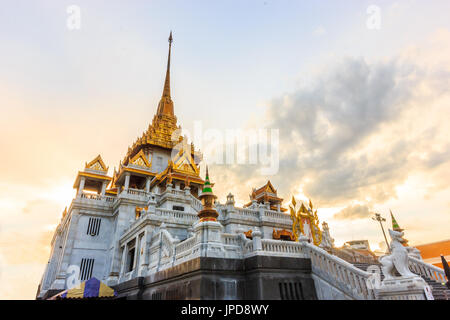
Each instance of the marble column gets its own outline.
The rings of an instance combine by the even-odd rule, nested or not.
[[[146,185],[145,190],[146,192],[150,192],[150,185],[151,179],[147,177],[146,181]]]
[[[130,181],[130,174],[128,171],[125,175],[125,177],[124,190],[128,190]]]
[[[81,195],[83,192],[85,185],[85,179],[86,179],[85,177],[81,177],[79,186],[78,190],[78,194],[76,195],[79,197],[81,197]]]
[[[107,185],[107,182],[103,182],[102,184],[101,195],[104,196],[105,196],[106,189]]]

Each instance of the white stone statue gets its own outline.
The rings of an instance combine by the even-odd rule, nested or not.
[[[409,256],[415,258],[419,260],[422,260],[421,252],[416,248],[414,247],[406,247]]]
[[[389,233],[392,240],[390,245],[391,251],[391,255],[382,256],[379,260],[382,265],[382,270],[386,280],[392,279],[396,277],[395,270],[403,277],[416,277],[417,275],[413,274],[409,269],[408,262],[409,258],[407,249],[402,244],[404,241],[403,236],[403,232],[389,230]]]
[[[322,240],[320,246],[326,250],[329,250],[334,247],[334,239],[331,237],[329,227],[327,223],[323,221],[322,226]]]

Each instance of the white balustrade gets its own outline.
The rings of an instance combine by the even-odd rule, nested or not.
[[[222,234],[222,240],[225,245],[229,245],[240,246],[241,244],[241,236],[238,234],[224,234],[226,233]]]
[[[253,252],[253,242],[249,240],[249,241],[246,242],[243,246],[243,253],[246,254]]]
[[[184,220],[188,222],[193,222],[197,220],[198,218],[199,217],[195,214],[181,211],[167,209],[159,208],[155,210],[155,215],[169,218],[173,218],[179,220]]]
[[[285,241],[266,239],[261,240],[262,247],[262,251],[272,254],[293,255],[298,256],[303,253],[303,244],[298,242]]]
[[[84,200],[92,200],[100,202],[105,202],[109,205],[113,205],[112,204],[116,199],[115,197],[107,196],[99,194],[81,193],[81,199]]]
[[[144,190],[130,188],[126,190],[126,193],[130,195],[135,195],[143,197],[145,197],[149,194]]]
[[[367,286],[368,280],[370,278],[371,274],[362,270],[347,262],[339,258],[328,253],[322,249],[314,245],[307,243],[303,243],[304,249],[308,251],[311,261],[313,274],[316,274],[323,278],[327,281],[336,285],[343,291],[350,296],[354,298],[368,300],[375,299],[375,296],[372,290]]]
[[[409,267],[412,272],[436,281],[440,283],[443,283],[447,281],[446,277],[445,272],[444,270],[435,266],[431,264],[426,263],[421,260],[417,259],[413,257],[409,257]]]
[[[191,194],[190,196],[191,198],[191,205],[194,209],[195,210],[198,212],[202,210],[203,208],[203,206],[200,200],[195,197]]]
[[[278,220],[282,220],[291,221],[291,219],[290,215],[281,212],[269,210],[265,210],[264,213],[264,217],[276,219]]]
[[[235,215],[242,218],[250,218],[255,220],[259,220],[259,212],[256,210],[240,208],[238,208],[236,206],[235,210],[236,210],[234,214]]]
[[[185,196],[186,194],[184,190],[172,189],[171,188],[171,193],[178,196]]]
[[[184,261],[188,258],[192,256],[192,250],[196,242],[196,237],[191,237],[176,245],[175,250],[176,254],[175,263],[176,264],[180,263]]]

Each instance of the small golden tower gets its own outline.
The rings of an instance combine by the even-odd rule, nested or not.
[[[212,185],[209,179],[208,167],[206,167],[206,174],[204,186],[201,194],[199,197],[203,205],[203,209],[198,213],[198,217],[200,218],[200,222],[207,221],[217,221],[218,213],[214,207],[214,202],[217,197],[213,193],[212,189]]]

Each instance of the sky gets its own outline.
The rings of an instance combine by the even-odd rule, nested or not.
[[[261,174],[258,166],[249,164],[211,164],[210,175],[221,203],[231,191],[240,205],[246,203],[253,187],[261,186],[270,179],[287,206],[292,195],[302,200],[311,199],[318,209],[320,221],[327,221],[338,246],[349,240],[368,239],[373,249],[378,249],[384,239],[378,224],[370,219],[376,211],[388,218],[390,208],[412,245],[450,239],[450,188],[449,94],[450,76],[450,1],[355,1],[269,1],[128,1],[0,0],[0,149],[0,299],[33,299],[49,256],[51,238],[64,210],[74,196],[73,185],[77,172],[100,153],[112,172],[133,142],[147,127],[156,111],[164,81],[168,35],[171,29],[174,35],[171,76],[174,105],[179,124],[188,132],[193,132],[195,123],[201,122],[204,130],[256,129],[279,130],[279,171],[273,175]],[[80,9],[80,29],[68,28],[73,12],[66,11],[72,4]],[[194,144],[202,146],[207,161],[212,148],[194,139]],[[374,16],[373,5],[379,14]]]

